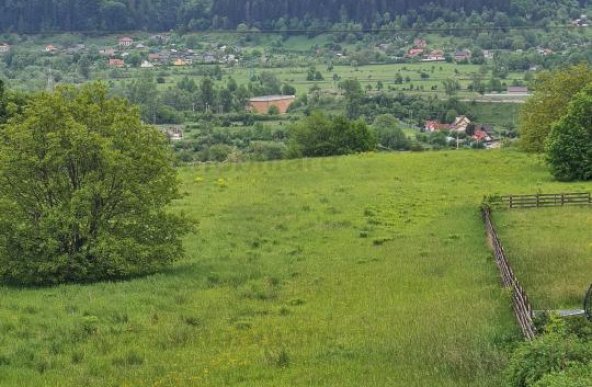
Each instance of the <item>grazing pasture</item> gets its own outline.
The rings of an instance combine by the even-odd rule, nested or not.
[[[162,386],[242,385],[247,386],[335,385],[444,386],[503,386],[502,372],[513,342],[521,337],[510,310],[510,295],[500,287],[497,269],[486,244],[478,207],[484,195],[492,194],[589,190],[590,184],[553,182],[541,159],[506,150],[481,152],[467,151],[366,154],[343,157],[260,163],[198,165],[179,169],[185,195],[173,209],[199,221],[198,232],[186,239],[187,256],[163,273],[121,282],[57,286],[49,288],[26,288],[0,287],[0,385],[13,386],[147,385]],[[513,241],[504,234],[506,218],[500,218],[502,235],[511,253],[523,238]]]
[[[528,294],[535,309],[581,309],[585,292],[592,282],[592,238],[590,231],[592,224],[592,206],[574,206],[564,207],[500,210],[494,212],[499,235],[516,274]],[[588,183],[588,189],[592,186]]]

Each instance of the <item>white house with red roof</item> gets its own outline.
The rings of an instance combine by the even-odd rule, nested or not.
[[[131,37],[127,36],[120,38],[118,42],[119,46],[126,47],[130,47],[134,42],[134,41]]]

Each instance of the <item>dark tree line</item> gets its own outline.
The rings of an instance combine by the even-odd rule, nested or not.
[[[368,28],[387,24],[398,18],[404,18],[404,24],[411,27],[415,24],[439,20],[454,22],[472,12],[506,13],[511,19],[538,20],[554,15],[560,5],[576,14],[577,5],[584,6],[588,4],[588,0],[573,1],[569,0],[498,0],[494,2],[483,0],[330,0],[323,1],[309,0],[110,0],[1,0],[0,5],[0,31],[24,33],[74,31],[114,31],[137,30],[162,31],[173,29],[193,30],[218,29],[233,29],[242,23],[266,29],[290,29],[318,27],[324,28],[334,23],[353,22],[360,23]]]

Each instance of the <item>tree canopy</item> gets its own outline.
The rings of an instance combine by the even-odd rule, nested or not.
[[[211,28],[222,29],[234,29],[244,23],[260,28],[279,30],[312,30],[329,27],[329,23],[340,23],[351,21],[368,27],[385,25],[399,18],[400,27],[408,28],[429,21],[440,20],[453,23],[461,22],[475,12],[487,13],[494,26],[504,29],[513,22],[522,20],[537,21],[555,13],[560,9],[565,13],[578,11],[578,6],[586,6],[589,1],[549,0],[542,1],[528,0],[513,1],[503,0],[494,2],[482,0],[417,0],[413,2],[401,0],[386,1],[368,0],[333,0],[320,2],[312,0],[165,0],[13,0],[0,3],[0,31],[27,33],[69,31],[115,31],[138,30],[167,31],[174,28],[196,30]]]
[[[180,257],[183,251],[180,237],[188,230],[188,221],[167,211],[167,205],[179,195],[176,174],[172,164],[172,155],[164,137],[157,129],[141,123],[138,109],[122,99],[107,97],[107,89],[103,84],[93,83],[80,88],[60,87],[53,93],[42,93],[31,97],[23,112],[12,117],[0,131],[0,278],[7,282],[34,284],[95,281],[151,272]]]
[[[290,139],[289,152],[292,157],[318,157],[354,153],[368,151],[374,149],[376,142],[373,134],[363,120],[351,121],[342,116],[334,117],[328,117],[324,114],[320,112],[316,112],[292,125],[290,129]]]
[[[543,152],[545,148],[545,142],[553,124],[561,118],[567,111],[568,105],[572,97],[576,94],[586,85],[592,81],[592,68],[588,65],[582,64],[564,69],[560,69],[541,73],[536,80],[536,89],[534,93],[521,108],[519,119],[519,129],[521,137],[520,143],[523,150],[534,152]]]
[[[592,84],[590,84],[572,98],[568,106],[567,113],[556,123],[552,127],[546,142],[547,158],[553,174],[558,180],[592,180]]]

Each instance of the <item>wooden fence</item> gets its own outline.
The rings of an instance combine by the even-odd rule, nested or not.
[[[488,241],[494,253],[495,260],[501,274],[502,282],[504,287],[510,287],[512,291],[512,300],[514,313],[524,336],[528,340],[534,339],[536,333],[536,328],[533,322],[534,314],[526,293],[518,281],[507,259],[502,245],[497,235],[495,228],[491,219],[491,208],[483,204],[482,211]]]
[[[547,194],[521,195],[513,195],[501,196],[501,202],[511,208],[543,207],[547,207],[571,205],[588,205],[592,204],[592,196],[590,192],[585,193],[569,193]]]

